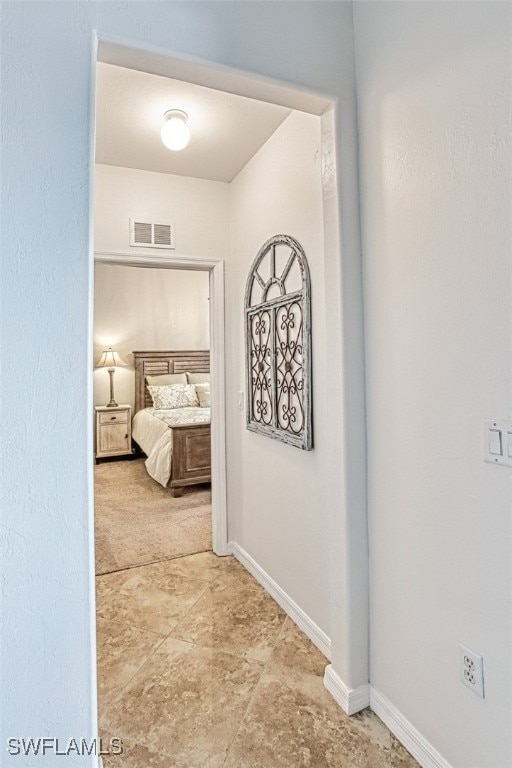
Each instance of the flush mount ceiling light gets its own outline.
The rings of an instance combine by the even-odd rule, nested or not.
[[[163,144],[169,149],[175,151],[181,150],[188,145],[190,138],[190,131],[187,125],[188,116],[186,112],[176,109],[165,111],[164,118],[164,123],[161,129],[161,136]]]

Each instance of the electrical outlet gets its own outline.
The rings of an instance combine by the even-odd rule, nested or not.
[[[481,697],[484,698],[483,657],[467,647],[460,643],[459,646],[459,655],[460,677],[463,683]]]

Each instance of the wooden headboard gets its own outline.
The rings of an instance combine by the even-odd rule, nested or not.
[[[135,369],[135,413],[144,408],[152,406],[152,400],[146,386],[146,375],[158,375],[170,373],[199,372],[210,372],[210,355],[209,350],[194,350],[192,351],[134,351]]]

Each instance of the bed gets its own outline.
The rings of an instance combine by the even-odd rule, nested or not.
[[[135,362],[135,413],[132,426],[132,439],[147,456],[146,465],[149,474],[162,485],[169,487],[173,497],[181,496],[184,487],[211,482],[210,408],[179,408],[168,410],[155,409],[147,386],[146,377],[175,373],[209,373],[209,351],[133,351]]]

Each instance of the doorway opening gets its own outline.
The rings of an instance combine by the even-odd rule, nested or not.
[[[95,266],[95,292],[94,353],[101,366],[95,369],[93,381],[96,459],[95,476],[96,576],[212,549],[210,416],[209,272],[197,270],[158,269],[98,260]],[[192,407],[159,411],[151,407],[149,382],[160,385],[168,381],[188,383],[188,377],[199,386],[186,388]],[[117,363],[109,378],[111,387],[115,378],[115,401],[104,367]],[[170,420],[176,427],[168,429]],[[202,408],[197,392],[202,395]],[[184,452],[184,440],[189,446]]]
[[[175,670],[167,661],[179,656],[181,672],[190,651],[200,670],[211,650],[221,676],[221,656],[231,659],[234,674],[241,658],[249,679],[239,687],[245,711],[260,672],[280,636],[292,633],[286,613],[326,655],[316,660],[321,675],[330,655],[330,640],[322,626],[322,614],[317,625],[274,578],[257,565],[263,557],[250,542],[260,510],[251,508],[260,477],[241,461],[247,438],[244,428],[244,363],[241,301],[249,264],[264,240],[282,230],[306,239],[306,251],[314,254],[314,320],[319,331],[314,339],[313,364],[317,364],[316,379],[335,383],[340,371],[338,330],[332,320],[339,308],[326,312],[338,273],[333,111],[320,118],[333,105],[327,97],[296,92],[279,85],[241,79],[234,72],[219,72],[215,91],[209,69],[131,52],[122,46],[101,44],[99,71],[111,73],[118,84],[105,88],[111,125],[110,139],[100,119],[97,124],[98,144],[107,154],[97,155],[96,208],[107,213],[96,225],[95,261],[99,268],[161,270],[209,270],[210,304],[212,547],[217,556],[234,553],[256,580],[231,557],[231,565],[194,560],[185,574],[180,564],[172,566],[173,584],[182,584],[187,594],[168,600],[169,568],[152,568],[149,589],[155,610],[151,615],[138,611],[149,592],[145,575],[130,575],[128,582],[116,574],[101,584],[99,622],[112,621],[126,652],[116,656],[102,684],[107,697],[100,705],[100,715],[110,709],[109,728],[130,728],[119,703],[121,693],[130,700],[132,722],[137,721],[136,748],[145,748],[140,695],[154,670],[161,695],[161,738],[165,739],[167,692]],[[272,547],[281,559],[290,558],[283,574],[314,574],[323,595],[328,594],[329,562],[325,555],[330,539],[326,535],[323,552],[318,545],[318,520],[295,514],[295,507],[304,507],[308,497],[331,510],[333,490],[313,476],[319,467],[326,477],[339,474],[338,453],[330,448],[326,429],[332,429],[332,418],[319,397],[316,407],[317,442],[315,454],[305,458],[302,451],[286,457],[288,473],[272,460],[274,445],[251,441],[253,466],[270,459],[264,484],[279,485],[278,491],[265,496],[274,527]],[[153,146],[148,134],[140,148],[121,155],[121,127],[133,128],[144,111],[147,123],[157,124],[169,108],[179,108],[192,117],[196,89],[201,89],[204,120],[189,125],[198,148],[203,129],[214,127],[211,142],[224,135],[224,153],[213,143],[196,165],[181,165],[184,155],[169,156],[177,163],[163,170],[147,148]],[[129,219],[151,224],[166,224],[175,233],[175,250],[155,250],[129,242]],[[162,89],[170,87],[189,103],[152,101],[148,78],[155,78]],[[226,430],[230,435],[230,500],[233,510],[228,538],[226,506]],[[266,181],[254,188],[252,169],[256,155],[264,159]],[[226,733],[234,736],[241,722],[218,709],[218,718],[226,717]],[[155,363],[152,353],[178,352],[170,341],[163,350],[131,350]],[[146,95],[148,112],[139,109],[128,93]],[[191,744],[182,744],[181,758],[191,766]],[[143,385],[151,386],[150,375],[167,375],[160,370],[143,372]],[[200,765],[212,758],[204,739]],[[210,715],[215,708],[206,700],[196,706],[199,718],[204,704]],[[99,656],[113,648],[99,637]],[[169,375],[183,372],[174,355]],[[243,141],[229,139],[228,128],[234,128]],[[230,342],[224,344],[224,310]],[[298,162],[291,156],[296,139],[299,147]],[[277,147],[272,139],[281,128],[284,132]],[[286,537],[287,549],[276,547],[279,537]],[[235,118],[230,111],[234,102],[242,105]],[[287,208],[280,220],[273,215],[277,208]],[[299,551],[296,532],[308,546]],[[228,260],[224,306],[224,260]],[[215,119],[205,105],[219,107]],[[331,608],[322,598],[323,615]],[[328,196],[322,200],[323,185],[328,185]],[[98,92],[101,97],[102,75],[98,75]],[[328,252],[332,270],[324,263]],[[311,551],[320,562],[312,565]],[[267,215],[260,215],[260,201]],[[322,229],[328,219],[330,232]],[[255,119],[252,109],[261,110]]]

